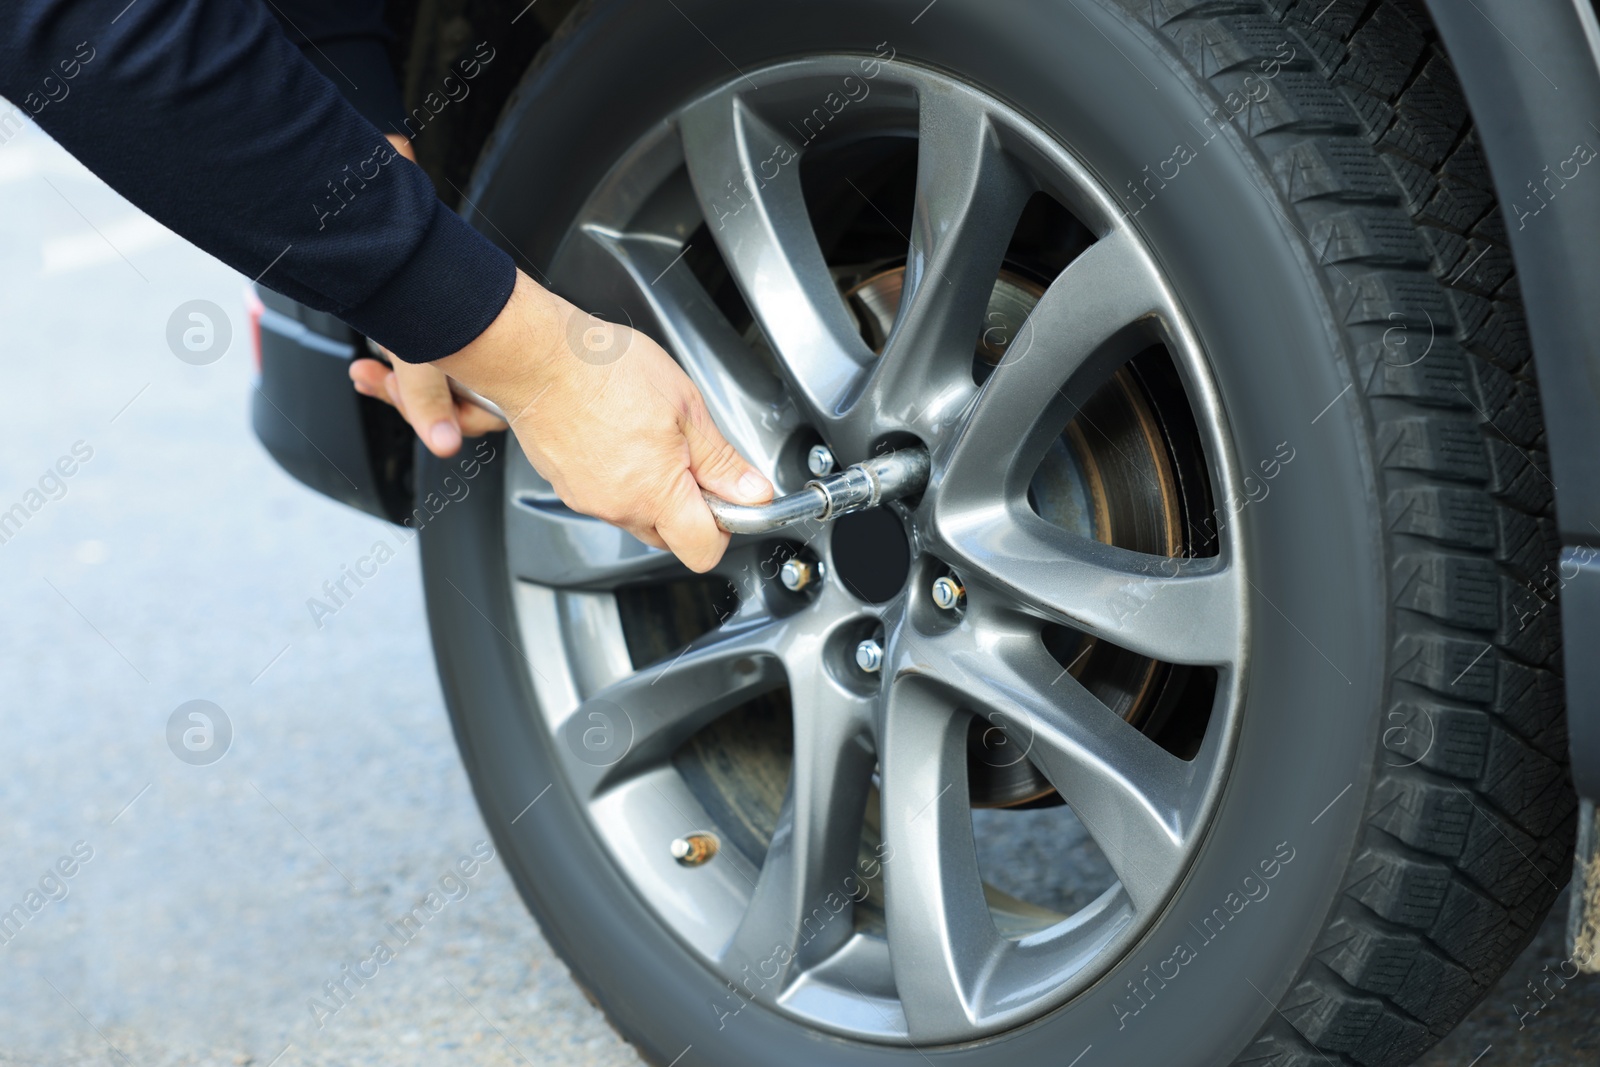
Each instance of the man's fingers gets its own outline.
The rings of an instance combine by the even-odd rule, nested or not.
[[[360,394],[387,402],[405,415],[407,410],[406,395],[420,392],[424,375],[417,375],[419,387],[413,388],[409,383],[410,373],[400,370],[399,375],[406,375],[409,382],[405,385],[390,366],[378,360],[363,358],[352,362],[349,373],[353,386]],[[456,399],[452,394],[454,420],[461,436],[474,437],[507,429],[505,421],[472,403]],[[409,369],[440,373],[429,367]],[[429,427],[425,424],[419,428],[419,434],[424,433]]]
[[[491,432],[507,429],[508,423],[473,403],[457,400],[456,405],[457,420],[463,435],[469,437],[478,437]]]
[[[398,152],[407,159],[414,163],[416,162],[416,155],[409,138],[393,133],[389,133],[384,136]]]
[[[733,446],[725,440],[703,408],[698,406],[686,419],[685,430],[689,446],[691,469],[700,486],[721,497],[740,504],[761,504],[772,498],[773,485],[743,458]]]
[[[398,406],[430,451],[441,457],[450,457],[460,450],[462,430],[457,420],[456,405],[445,374],[433,366],[396,363],[393,368],[393,380],[398,393]]]
[[[386,392],[384,382],[391,374],[389,367],[378,359],[363,358],[352,361],[349,370],[349,376],[355,389],[361,394],[387,402],[391,402]]]
[[[645,530],[634,529],[630,528],[628,532],[644,543],[656,548],[671,551],[668,545],[653,529]]]
[[[700,485],[687,470],[674,485],[672,493],[656,523],[656,531],[669,549],[689,568],[698,573],[707,572],[722,558],[731,536],[717,526],[702,496]]]
[[[401,393],[397,377],[392,372],[383,379],[383,386],[386,400],[399,411],[401,415],[409,420],[406,410],[404,398]]]

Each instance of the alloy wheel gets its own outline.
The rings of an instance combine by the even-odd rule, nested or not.
[[[924,493],[844,525],[734,541],[723,563],[704,580],[623,533],[568,511],[520,455],[513,456],[506,509],[508,561],[531,679],[565,779],[624,878],[679,940],[727,982],[729,1015],[753,1001],[843,1036],[914,1045],[968,1041],[1038,1018],[1094,981],[1133,944],[1182,879],[1225,778],[1248,650],[1246,552],[1214,503],[1241,498],[1223,412],[1183,311],[1129,217],[1072,152],[1004,103],[928,69],[828,55],[747,72],[669,116],[620,161],[577,219],[550,272],[566,295],[613,318],[654,320],[728,438],[784,491],[800,487],[810,446],[822,442],[842,464],[912,442],[930,448],[934,470]],[[1063,803],[1105,856],[1108,884],[1070,913],[1024,901],[985,884],[973,808]],[[843,269],[818,232],[819,173],[879,142],[915,151],[914,188],[899,260]],[[1052,200],[1083,234],[1065,265],[1047,272],[1011,262],[1015,236],[1039,196]],[[777,579],[792,558],[819,576],[796,590]],[[942,577],[960,586],[960,601],[942,609],[928,591]],[[861,642],[876,642],[882,665],[867,672],[855,658]]]

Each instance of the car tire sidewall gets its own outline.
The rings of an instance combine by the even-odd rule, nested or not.
[[[500,460],[469,496],[424,529],[423,554],[429,610],[444,687],[478,798],[513,876],[552,942],[645,1057],[666,1063],[692,1045],[694,1062],[717,1064],[903,1063],[925,1055],[946,1063],[1062,1064],[1087,1047],[1115,1062],[1226,1063],[1248,1043],[1304,962],[1347,874],[1375,755],[1389,651],[1383,539],[1368,426],[1351,396],[1352,364],[1308,244],[1286,223],[1260,159],[1227,129],[1134,217],[1187,313],[1210,362],[1239,466],[1247,472],[1293,448],[1265,497],[1224,515],[1249,560],[1252,642],[1229,779],[1204,842],[1179,891],[1144,937],[1099,983],[1035,1024],[966,1047],[914,1050],[839,1040],[740,1000],[657,923],[590,832],[583,811],[560,783],[518,648],[504,549]],[[1004,100],[1048,129],[1115,191],[1191,143],[1218,101],[1181,71],[1151,28],[1103,0],[1054,4],[941,0],[913,21],[918,5],[866,0],[759,6],[736,0],[674,5],[623,0],[595,5],[529,71],[484,153],[470,195],[472,221],[537,271],[549,263],[574,214],[624,150],[674,107],[744,71],[791,57],[832,52],[884,53],[951,73]],[[425,459],[418,471],[423,489],[449,466]],[[553,781],[558,785],[519,817],[520,808]]]

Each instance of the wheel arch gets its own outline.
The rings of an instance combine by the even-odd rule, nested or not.
[[[538,53],[546,46],[580,0],[542,0],[538,3],[500,3],[495,0],[387,0],[384,21],[393,34],[389,52],[401,84],[403,106],[417,120],[398,132],[411,135],[419,164],[434,181],[442,199],[457,204],[479,154],[499,120],[501,111]],[[482,61],[464,86],[459,64],[470,56]],[[450,100],[440,102],[445,78],[455,74]]]

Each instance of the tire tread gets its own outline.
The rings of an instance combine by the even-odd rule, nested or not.
[[[1527,945],[1567,877],[1576,803],[1567,775],[1552,523],[1553,499],[1527,330],[1502,216],[1460,85],[1426,15],[1410,0],[1264,0],[1258,5],[1159,0],[1143,13],[1129,0],[1129,11],[1161,31],[1194,75],[1224,99],[1275,55],[1281,63],[1267,94],[1234,119],[1235,130],[1258,149],[1291,218],[1310,245],[1353,353],[1356,382],[1372,426],[1391,564],[1393,646],[1386,731],[1345,886],[1308,960],[1238,1064],[1265,1067],[1336,1063],[1383,1067],[1412,1061],[1464,1016]]]

